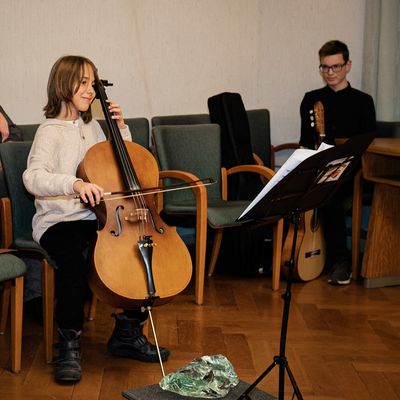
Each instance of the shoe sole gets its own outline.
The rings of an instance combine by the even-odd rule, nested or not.
[[[55,377],[56,382],[61,383],[70,383],[77,382],[81,380],[81,375],[78,375],[74,376],[71,374],[67,376],[59,376]]]
[[[351,282],[351,278],[347,279],[349,280],[342,281],[328,280],[328,283],[332,285],[338,286],[339,285],[349,285]]]
[[[109,349],[109,353],[114,356],[119,357],[133,359],[145,362],[155,363],[159,362],[159,360],[158,356],[157,356],[153,358],[146,357],[140,354],[136,353],[127,353],[127,350],[119,352],[117,351],[113,351]],[[168,356],[160,357],[163,362],[168,360],[169,355]]]

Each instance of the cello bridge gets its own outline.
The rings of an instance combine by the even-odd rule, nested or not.
[[[124,217],[125,221],[132,222],[146,223],[148,222],[149,214],[149,210],[146,208],[139,208],[134,211],[135,212],[130,212],[129,214]]]

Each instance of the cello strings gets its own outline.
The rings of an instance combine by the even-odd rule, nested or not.
[[[118,153],[121,158],[121,163],[128,181],[129,188],[135,190],[141,189],[135,173],[129,156],[124,142],[119,132],[114,135],[114,140],[115,144],[118,149]],[[131,197],[134,203],[138,220],[141,222],[141,227],[143,230],[144,235],[144,225],[143,216],[147,221],[147,216],[148,215],[144,216],[143,210],[148,210],[146,203],[143,197],[139,191],[139,196]]]
[[[133,198],[135,204],[136,210],[136,216],[140,225],[139,226],[140,238],[143,239],[148,235],[149,228],[148,226],[150,214],[149,208],[144,197],[139,190],[138,196]],[[122,155],[124,164],[130,180],[129,185],[137,190],[141,189],[140,187],[140,183],[137,176],[132,164],[131,160],[124,142],[120,135],[118,138],[118,144],[121,148],[120,154]]]

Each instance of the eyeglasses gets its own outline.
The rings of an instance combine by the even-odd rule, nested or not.
[[[344,64],[335,64],[331,66],[325,65],[323,64],[319,65],[319,69],[321,73],[328,73],[330,69],[331,70],[335,73],[340,72],[342,69],[347,63],[347,62],[342,63]]]

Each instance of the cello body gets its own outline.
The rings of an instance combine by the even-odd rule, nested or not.
[[[121,198],[104,202],[95,210],[99,221],[100,228],[97,233],[97,240],[92,252],[93,267],[89,279],[90,286],[94,293],[103,301],[115,307],[130,308],[142,305],[149,295],[147,277],[143,259],[137,243],[138,237],[142,234],[143,224],[153,239],[152,270],[157,299],[154,304],[160,304],[167,301],[180,292],[187,286],[191,278],[192,264],[188,249],[177,233],[175,228],[167,226],[161,219],[156,211],[154,195],[148,195],[146,199],[146,204],[150,210],[153,220],[143,223],[138,216],[137,205],[131,198]],[[91,182],[95,182],[109,191],[119,191],[124,190],[110,142],[103,142],[95,145],[89,150],[79,168],[79,176]],[[154,187],[158,185],[158,168],[156,160],[144,147],[134,143],[126,142],[125,144],[132,159],[142,187]],[[99,168],[98,161],[102,161],[106,168]],[[119,222],[121,224],[120,233],[116,234]]]
[[[132,196],[120,196],[101,202],[99,206],[93,207],[99,222],[96,242],[92,250],[92,260],[93,264],[89,278],[89,284],[94,293],[103,301],[115,307],[128,309],[143,306],[151,299],[151,305],[158,305],[166,302],[183,290],[190,282],[192,271],[192,263],[188,249],[173,227],[169,226],[163,222],[156,210],[154,194],[137,198]],[[121,154],[115,154],[115,147],[109,140],[97,144],[90,148],[78,168],[77,176],[86,181],[95,183],[103,187],[106,192],[127,191],[126,182],[120,167]],[[119,139],[123,144],[122,159],[130,158],[123,163],[133,166],[136,183],[139,189],[159,186],[158,165],[151,153],[143,147],[135,143],[123,141],[118,130]]]

